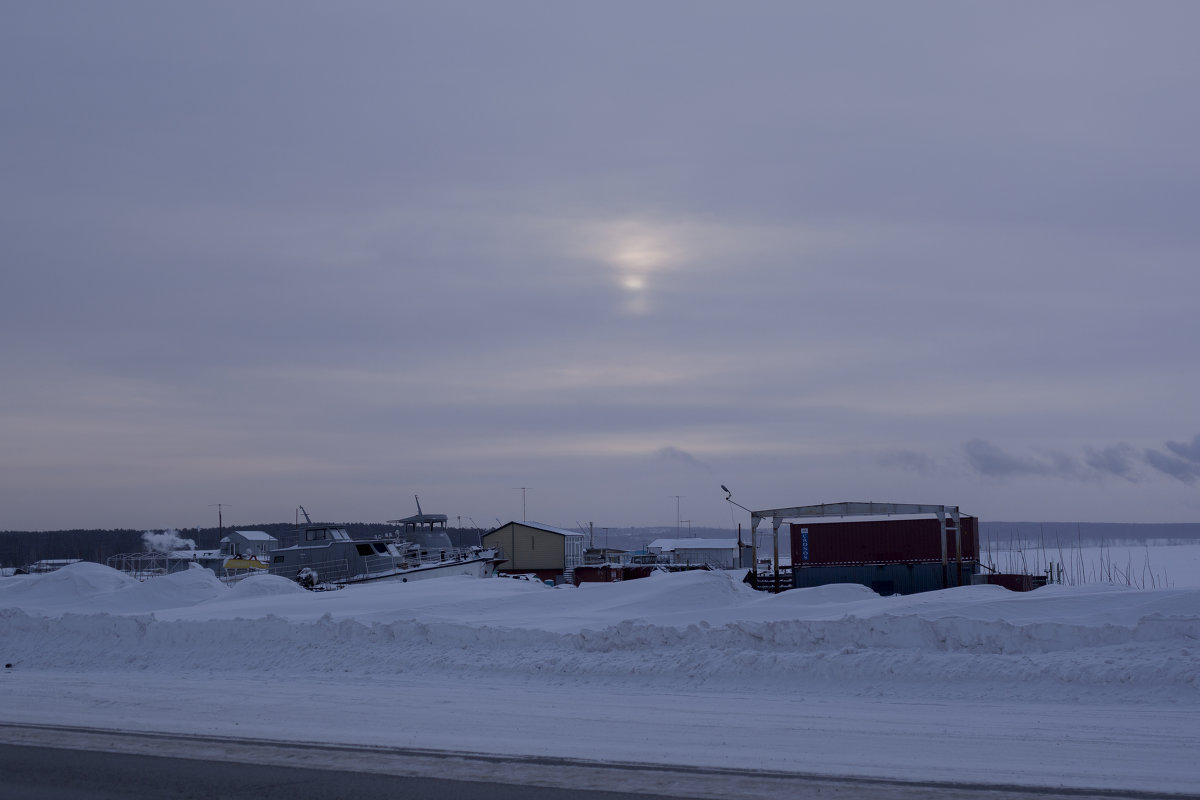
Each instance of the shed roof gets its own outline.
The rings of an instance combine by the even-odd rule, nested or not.
[[[559,528],[532,521],[510,521],[488,532],[492,533],[510,525],[518,525],[564,536],[580,537],[584,537],[583,533],[566,529]]]

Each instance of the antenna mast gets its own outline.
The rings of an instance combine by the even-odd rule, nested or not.
[[[223,521],[222,510],[223,506],[228,504],[216,503],[218,504],[210,504],[210,507],[214,506],[218,507],[219,528],[221,538],[223,538]]]

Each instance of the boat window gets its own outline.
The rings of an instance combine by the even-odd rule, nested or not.
[[[373,555],[373,552],[370,544],[366,543],[360,543],[355,546],[359,555],[365,557]]]
[[[387,549],[384,543],[378,542],[372,543],[376,553],[381,554],[387,554]]]

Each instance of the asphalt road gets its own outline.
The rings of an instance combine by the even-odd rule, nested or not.
[[[156,800],[218,798],[265,800],[320,800],[388,798],[394,800],[546,800],[568,796],[582,800],[658,800],[662,798],[712,798],[718,800],[776,800],[780,798],[856,800],[1122,800],[1200,800],[1200,795],[1004,786],[958,782],[926,783],[743,770],[614,763],[535,757],[510,757],[425,750],[302,743],[0,723],[0,796],[6,800]]]
[[[365,772],[343,772],[272,765],[257,765],[154,756],[7,745],[0,745],[0,794],[7,800],[251,800],[453,800],[549,800],[563,797],[563,789],[543,787],[525,787],[512,784],[399,776]],[[570,794],[583,800],[647,800],[657,796],[602,791],[572,790]]]

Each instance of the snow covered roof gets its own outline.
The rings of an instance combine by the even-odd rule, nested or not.
[[[263,531],[245,530],[236,530],[231,533],[237,534],[247,541],[274,541],[276,538]],[[221,540],[223,542],[230,540],[226,537]]]
[[[509,525],[519,525],[565,536],[584,537],[582,532],[559,528],[532,521],[511,521],[498,527],[491,532],[493,532]]]
[[[730,549],[736,549],[738,544],[737,539],[719,539],[686,538],[682,539],[659,539],[650,543],[649,548],[664,551],[699,549],[709,550]]]

